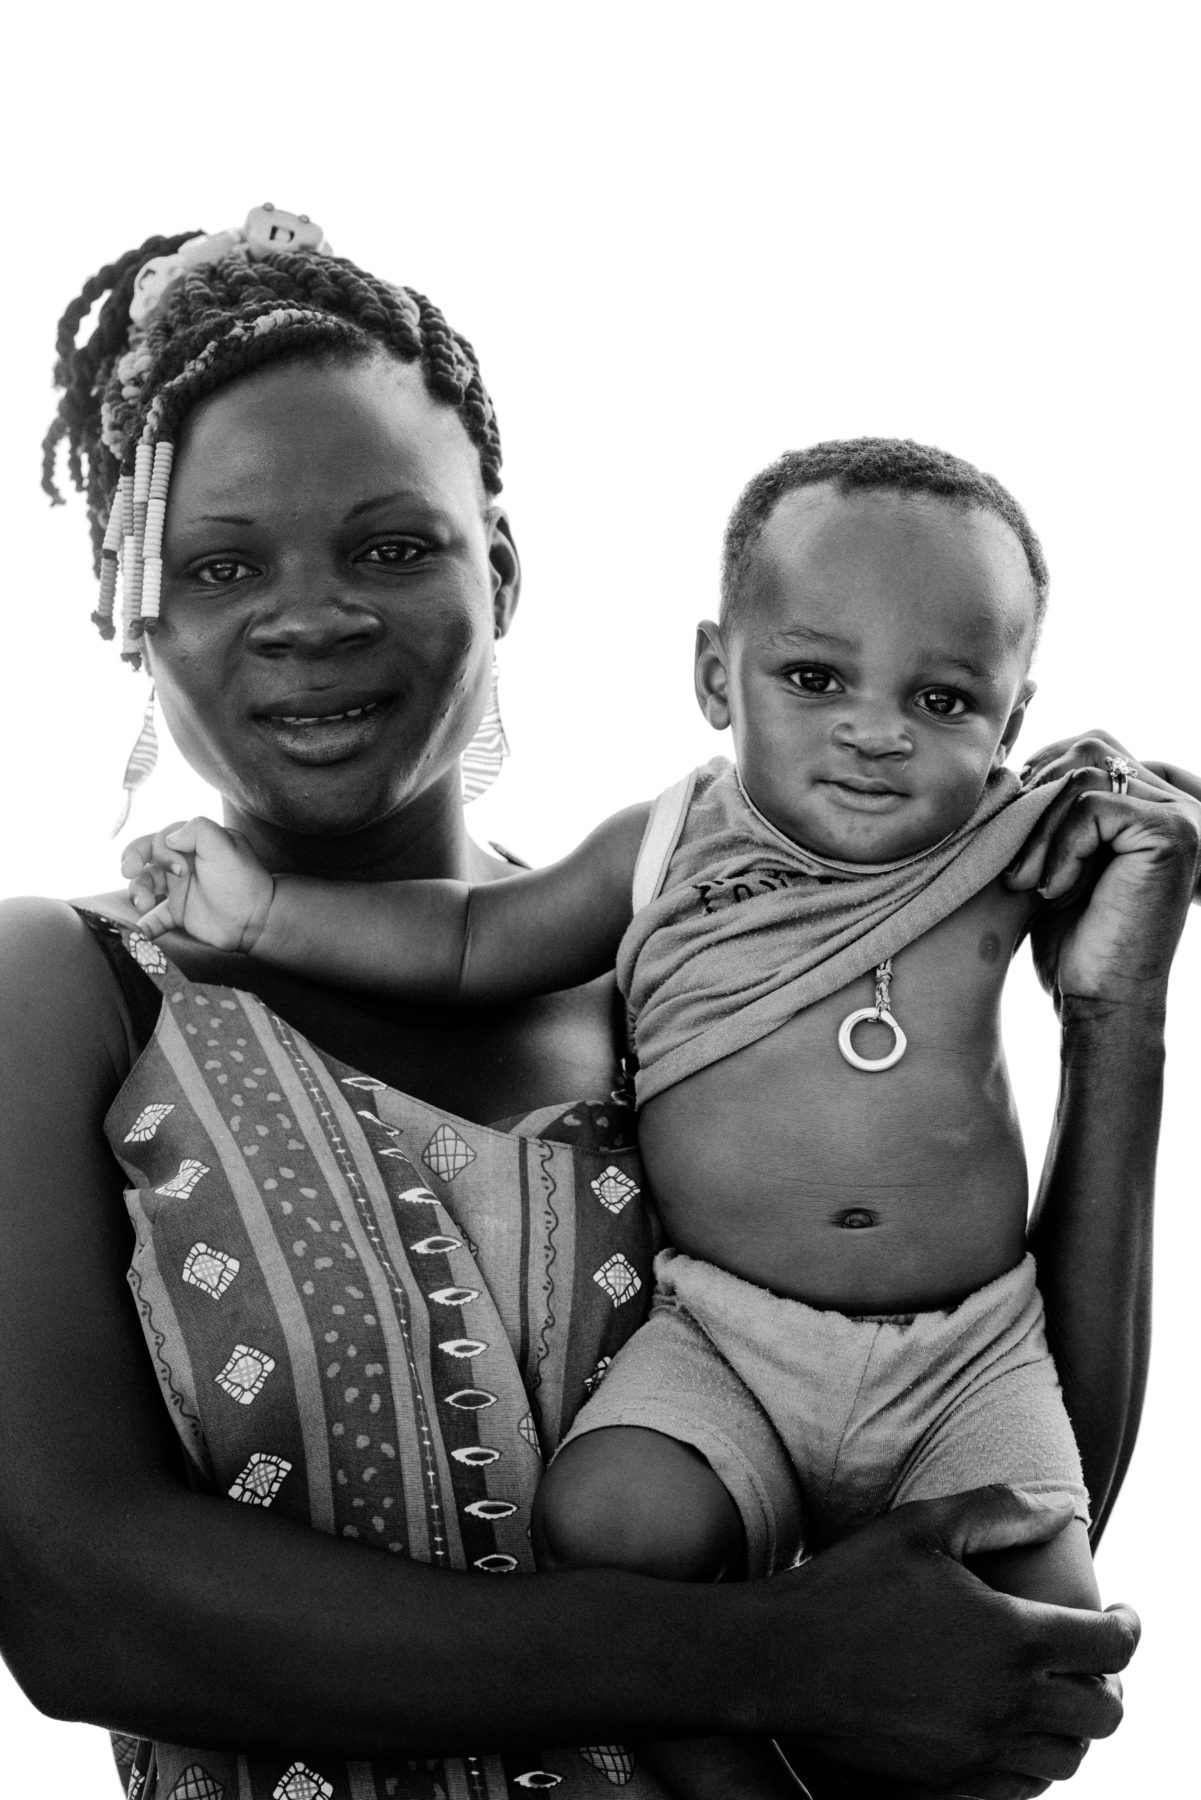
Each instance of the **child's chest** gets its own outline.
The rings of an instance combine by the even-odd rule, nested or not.
[[[684,1247],[773,1289],[832,1306],[942,1304],[999,1274],[1020,1256],[1025,1214],[1025,1162],[1000,1042],[1000,1001],[1006,973],[1032,909],[1029,899],[994,883],[892,958],[890,1005],[907,1041],[903,1056],[890,1067],[867,1071],[846,1060],[839,1047],[840,1027],[850,1014],[873,1006],[876,985],[871,972],[794,1014],[780,1028],[655,1097],[641,1114],[644,1155],[670,1236]],[[852,1047],[867,1061],[883,1058],[895,1045],[891,1030],[868,1021],[855,1028]]]

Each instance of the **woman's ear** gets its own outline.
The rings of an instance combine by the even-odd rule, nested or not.
[[[520,560],[507,514],[500,506],[490,506],[485,513],[485,524],[488,535],[489,556],[492,584],[492,601],[495,635],[499,639],[506,635],[519,599],[521,582]]]
[[[718,731],[729,727],[731,720],[728,691],[729,679],[726,648],[720,627],[714,621],[702,620],[697,627],[694,677],[697,700],[710,725]]]
[[[1020,732],[1028,705],[1036,690],[1036,684],[1028,678],[1023,684],[1017,702],[1008,719],[993,760],[993,770],[999,769],[1005,762]]]

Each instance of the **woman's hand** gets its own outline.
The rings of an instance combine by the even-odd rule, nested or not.
[[[1048,746],[1027,764],[1026,778],[1033,786],[1071,776],[1005,876],[1012,889],[1037,889],[1047,902],[1033,924],[1032,941],[1039,977],[1058,1004],[1068,996],[1162,1007],[1172,957],[1201,869],[1201,780],[1178,770],[1181,786],[1164,776],[1165,765],[1142,765],[1105,733],[1095,732]],[[1134,765],[1125,794],[1115,792],[1104,761],[1117,756]]]
[[[1096,1613],[1017,1600],[989,1589],[963,1567],[963,1558],[1012,1545],[1047,1541],[1070,1519],[1070,1511],[998,1486],[899,1507],[790,1573],[746,1588],[748,1602],[771,1605],[805,1601],[810,1637],[807,1657],[769,1625],[761,1634],[759,1668],[769,1728],[786,1712],[774,1689],[804,1682],[809,1723],[804,1741],[783,1747],[805,1779],[811,1752],[841,1768],[870,1771],[872,1780],[817,1786],[818,1793],[873,1795],[945,1793],[991,1800],[1025,1800],[1075,1773],[1092,1739],[1111,1735],[1123,1716],[1118,1675],[1134,1654],[1140,1630],[1136,1615],[1125,1605]]]
[[[121,871],[129,881],[129,897],[146,936],[153,939],[174,928],[219,949],[252,952],[262,932],[274,896],[275,882],[242,835],[201,816],[132,841],[122,854]]]

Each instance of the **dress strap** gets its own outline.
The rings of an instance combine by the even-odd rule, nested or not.
[[[74,909],[110,964],[128,1007],[136,1042],[143,1051],[155,1032],[164,997],[172,985],[169,976],[181,981],[160,951],[133,926],[120,923],[109,916],[77,905]]]
[[[695,769],[659,795],[653,803],[635,867],[632,888],[632,911],[637,914],[658,895],[683,828],[696,779]]]

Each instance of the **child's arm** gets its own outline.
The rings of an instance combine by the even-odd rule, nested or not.
[[[290,875],[271,877],[243,837],[202,818],[130,844],[121,863],[148,937],[177,928],[219,948],[242,951],[258,959],[335,984],[411,997],[469,1002],[500,1000],[577,985],[609,970],[630,917],[633,872],[649,812],[645,803],[611,817],[566,858],[551,867],[476,886],[449,880],[337,883]]]

